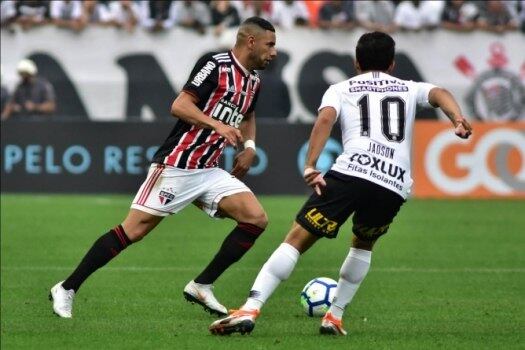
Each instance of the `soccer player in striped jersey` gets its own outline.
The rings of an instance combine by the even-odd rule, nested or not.
[[[395,42],[388,34],[377,32],[362,35],[356,46],[356,64],[357,76],[329,87],[322,99],[317,120],[311,133],[304,173],[305,182],[314,188],[314,192],[297,215],[295,222],[284,241],[274,252],[259,272],[245,304],[228,317],[216,321],[209,326],[213,334],[248,333],[252,331],[262,306],[282,281],[288,278],[295,266],[300,255],[305,252],[321,237],[335,238],[341,226],[353,214],[353,245],[340,269],[340,275],[334,301],[322,321],[320,328],[322,334],[347,335],[342,325],[343,312],[352,299],[369,269],[373,246],[377,239],[386,232],[409,193],[412,183],[410,172],[410,152],[416,105],[439,107],[453,123],[456,135],[461,138],[469,138],[472,128],[463,116],[457,103],[449,92],[432,84],[402,80],[390,75],[394,66]],[[328,173],[323,176],[315,167],[318,159],[337,119],[340,120],[344,150]]]
[[[183,294],[188,301],[202,305],[206,311],[219,315],[227,315],[227,309],[217,301],[212,290],[212,284],[226,269],[241,258],[251,247],[267,225],[267,217],[263,208],[249,188],[239,180],[249,169],[256,155],[255,136],[256,132],[254,111],[260,87],[260,79],[255,70],[265,69],[276,56],[276,41],[275,30],[271,23],[259,17],[251,17],[242,23],[238,30],[236,44],[231,51],[207,55],[198,61],[182,91],[172,104],[171,112],[178,120],[170,134],[154,156],[148,175],[138,192],[124,221],[98,239],[69,277],[53,286],[50,293],[54,312],[61,317],[72,318],[73,298],[83,282],[95,271],[107,263],[129,245],[140,240],[161,222],[164,217],[178,212],[193,202],[211,217],[227,217],[236,221],[237,225],[225,239],[216,255],[205,269],[184,288]],[[231,174],[218,167],[218,160],[227,144],[234,146],[238,151]]]

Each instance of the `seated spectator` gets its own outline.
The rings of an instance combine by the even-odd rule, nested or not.
[[[23,30],[27,30],[40,25],[47,24],[49,19],[49,6],[47,1],[41,0],[18,0],[15,5],[17,10],[17,17],[16,22],[21,26]]]
[[[236,8],[230,4],[230,1],[226,0],[211,1],[211,10],[212,24],[214,27],[214,34],[219,36],[223,33],[225,29],[240,26],[240,18]]]
[[[6,107],[10,97],[8,89],[3,85],[3,67],[0,66],[0,80],[1,84],[0,89],[0,115],[2,114],[5,108]]]
[[[286,0],[282,1],[276,1],[272,2],[272,18],[273,24],[285,29],[289,29],[295,26],[305,26],[309,25],[309,15],[308,10],[306,6],[303,1]]]
[[[520,22],[521,22],[521,30],[524,34],[525,32],[525,0],[520,0],[522,1],[518,1],[517,6],[516,12],[518,13],[518,17]]]
[[[354,27],[354,7],[353,1],[331,0],[321,6],[319,13],[319,27],[323,29],[350,29]]]
[[[424,29],[433,29],[439,26],[442,13],[446,2],[439,0],[426,1],[414,0],[407,0],[401,2],[396,9],[394,22],[400,30],[417,31]]]
[[[55,95],[53,87],[45,78],[37,76],[37,68],[34,62],[28,59],[24,59],[17,65],[17,71],[20,76],[21,80],[15,89],[13,95],[2,112],[1,118],[4,120],[14,116],[18,118],[33,119],[39,118],[43,116],[49,116],[53,114],[56,108],[55,101]]]
[[[391,33],[396,30],[396,26],[394,20],[395,7],[393,2],[390,0],[364,0],[355,2],[355,10],[356,18],[360,26],[361,26],[370,31],[379,31],[387,33]]]
[[[140,4],[140,18],[141,26],[153,32],[159,32],[167,30],[174,26],[175,22],[174,2],[171,0],[160,1],[152,0],[147,1],[142,1]]]
[[[518,29],[518,23],[505,4],[499,0],[490,0],[480,4],[480,15],[477,24],[480,29],[495,33],[503,33],[507,31],[512,31]]]
[[[175,16],[175,24],[190,29],[196,30],[198,33],[203,34],[205,33],[205,28],[211,24],[211,16],[209,8],[205,4],[201,2],[189,0],[182,1],[177,1],[174,8]]]
[[[136,25],[140,14],[140,9],[138,4],[130,0],[114,0],[109,3],[109,9],[111,21],[117,28],[123,29],[130,33],[134,31]]]
[[[242,22],[248,18],[255,16],[263,18],[267,20],[271,21],[272,0],[235,0],[230,2],[238,11],[241,22]]]
[[[474,29],[476,21],[478,14],[478,10],[476,6],[463,0],[451,0],[445,7],[442,16],[442,22],[441,24],[443,28],[456,31],[470,31]]]
[[[10,0],[0,1],[0,24],[1,28],[10,28],[11,24],[15,21],[17,12],[16,9],[15,5],[15,1]]]
[[[75,31],[79,31],[83,29],[82,20],[82,3],[77,1],[69,0],[56,0],[50,2],[50,14],[52,23],[61,28],[71,29]]]
[[[315,28],[318,27],[318,19],[320,8],[323,4],[324,4],[325,0],[308,0],[304,2],[304,3],[307,9],[309,15],[308,15],[310,27],[311,26]]]
[[[112,21],[111,14],[109,7],[109,2],[102,0],[99,1],[95,0],[85,0],[82,2],[83,8],[82,21],[82,26],[84,27],[90,24],[95,24],[99,25],[106,26],[112,25]]]

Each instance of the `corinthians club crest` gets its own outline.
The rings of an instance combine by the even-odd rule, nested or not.
[[[503,68],[509,63],[503,45],[499,43],[493,43],[490,47],[490,56],[488,62],[491,69],[478,74],[468,59],[464,56],[458,56],[454,62],[457,69],[464,75],[473,80],[473,84],[467,96],[466,101],[474,117],[484,121],[508,121],[521,120],[525,119],[525,87],[522,81],[525,70],[525,62],[522,68],[522,77]]]

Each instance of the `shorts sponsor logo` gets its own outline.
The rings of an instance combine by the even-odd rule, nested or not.
[[[194,77],[191,83],[193,85],[197,87],[199,87],[203,82],[211,73],[216,66],[215,62],[209,61],[205,66],[201,68],[201,69]]]
[[[176,196],[172,193],[162,190],[161,190],[158,195],[160,203],[163,205],[166,205],[173,201],[173,200],[175,197]]]
[[[329,219],[324,216],[317,208],[312,208],[305,216],[306,220],[317,229],[328,235],[333,235],[335,232],[339,224],[335,221]]]

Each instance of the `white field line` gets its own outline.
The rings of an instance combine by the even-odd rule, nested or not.
[[[388,268],[371,268],[371,272],[402,273],[525,273],[525,268],[421,268],[399,267],[392,267]],[[128,266],[124,267],[104,267],[102,270],[119,272],[123,271],[138,272],[162,272],[193,271],[202,269],[202,266],[196,267],[151,267]],[[2,266],[0,271],[70,271],[74,269],[73,265],[69,267],[63,266]],[[302,267],[294,269],[294,271],[325,272],[331,269],[307,268]],[[236,271],[259,271],[261,268],[249,267],[232,268]]]

